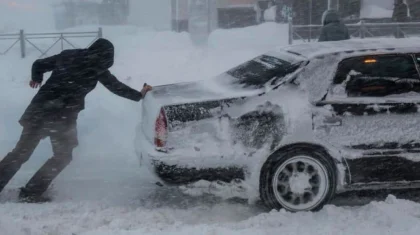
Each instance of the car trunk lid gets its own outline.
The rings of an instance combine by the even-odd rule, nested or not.
[[[142,128],[147,140],[155,145],[156,150],[164,152],[185,147],[195,151],[202,148],[204,144],[197,144],[197,142],[207,141],[220,142],[220,118],[223,105],[238,97],[243,97],[257,94],[262,91],[254,90],[238,90],[233,94],[227,87],[214,89],[214,82],[204,81],[172,84],[154,87],[152,91],[147,94],[143,101],[142,120]],[[208,142],[206,146],[210,146]]]

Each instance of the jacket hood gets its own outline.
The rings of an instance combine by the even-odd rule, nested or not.
[[[108,69],[113,66],[114,62],[114,46],[110,41],[106,39],[101,38],[97,40],[88,48],[89,57],[91,58],[92,62],[92,63],[101,68]]]
[[[324,12],[322,19],[323,25],[326,25],[332,23],[336,23],[341,22],[340,15],[336,10],[328,10]]]

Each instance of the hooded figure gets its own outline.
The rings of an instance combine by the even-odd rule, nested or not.
[[[43,59],[36,60],[32,67],[32,78],[29,85],[34,89],[42,85],[44,73],[52,71],[51,76],[39,90],[23,114],[19,121],[23,128],[22,134],[16,146],[0,163],[0,192],[29,158],[41,140],[50,136],[54,156],[45,163],[20,192],[20,199],[24,201],[33,202],[48,200],[43,195],[53,180],[72,160],[72,151],[78,145],[76,124],[78,115],[85,107],[85,97],[96,87],[99,82],[116,95],[134,101],[140,101],[152,87],[145,85],[141,92],[133,89],[122,83],[108,70],[114,63],[114,45],[106,39],[98,39],[87,49],[66,50],[56,55]]]
[[[320,37],[318,41],[320,42],[325,41],[335,41],[346,40],[350,39],[350,37],[348,29],[346,25],[342,23],[338,12],[334,10],[329,10],[325,12],[324,13],[322,19],[323,24],[323,28],[322,28]]]

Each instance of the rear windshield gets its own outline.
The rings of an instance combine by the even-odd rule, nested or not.
[[[285,56],[281,58],[268,55],[262,55],[252,60],[238,66],[228,71],[227,73],[236,79],[234,83],[236,84],[240,84],[246,87],[262,88],[267,82],[276,77],[279,78],[285,77],[287,75],[294,72],[299,68],[302,61],[296,59],[296,57],[289,56]]]

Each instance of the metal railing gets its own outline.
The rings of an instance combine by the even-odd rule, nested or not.
[[[347,27],[352,38],[367,38],[390,37],[410,37],[414,36],[416,37],[420,37],[420,22],[392,23],[366,23],[365,20],[361,20],[360,23],[354,24],[346,24]],[[293,25],[292,22],[289,22],[289,44],[293,44],[294,41],[299,40],[305,42],[317,41],[320,35],[322,25]]]
[[[19,34],[0,34],[0,41],[11,41],[11,43],[6,45],[6,49],[0,51],[0,55],[5,55],[13,48],[18,44],[20,45],[21,58],[25,58],[27,53],[27,44],[31,46],[41,53],[40,58],[47,55],[48,51],[49,53],[53,47],[59,43],[61,44],[61,50],[64,50],[65,43],[75,49],[78,48],[75,44],[70,41],[71,39],[76,38],[92,38],[92,41],[86,46],[90,46],[96,39],[103,37],[103,33],[102,28],[99,28],[98,31],[88,32],[72,32],[50,33],[26,33],[21,29]],[[34,42],[37,40],[44,40],[47,39],[51,39],[55,41],[46,49],[42,49]]]
[[[0,51],[0,55],[4,55],[8,53],[13,47],[21,41],[21,39],[20,41],[21,36],[20,34],[0,34],[0,40],[3,41],[12,41],[12,43],[5,48],[7,49],[1,50]],[[21,31],[21,34],[23,33],[22,29]]]

